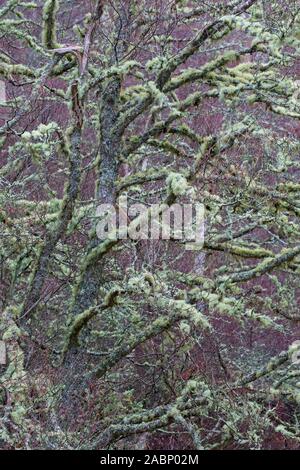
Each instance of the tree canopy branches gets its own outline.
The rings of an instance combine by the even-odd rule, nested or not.
[[[291,449],[299,445],[299,388],[298,373],[300,241],[299,135],[300,101],[299,85],[300,13],[299,2],[283,0],[187,1],[109,1],[84,2],[61,0],[33,1],[5,0],[0,10],[0,309],[1,360],[0,365],[0,448],[153,448],[166,430],[177,448],[218,449],[264,448],[271,432],[279,437],[270,446]],[[191,246],[189,236],[177,237],[175,208],[202,207],[205,216],[200,225],[195,211],[191,219],[197,240],[204,233],[204,243]],[[99,226],[105,217],[123,210],[126,201],[125,225],[108,222],[104,238],[99,237]],[[159,219],[159,236],[149,237],[151,222]],[[168,234],[164,221],[175,227]]]

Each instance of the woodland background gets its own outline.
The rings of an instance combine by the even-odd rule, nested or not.
[[[0,105],[0,449],[299,449],[300,389],[299,349],[300,201],[300,87],[300,0],[183,1],[167,0],[50,0],[42,1],[0,0],[0,81],[6,96]],[[119,195],[127,195],[129,203],[164,204],[161,210],[175,203],[195,202],[205,204],[205,242],[202,251],[186,251],[184,243],[176,240],[119,240],[113,236],[101,241],[96,236],[96,208],[103,203],[117,204]],[[128,221],[138,228],[138,215]]]

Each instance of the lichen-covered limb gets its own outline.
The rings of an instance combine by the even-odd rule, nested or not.
[[[40,251],[27,296],[25,300],[21,318],[22,324],[26,316],[34,310],[39,302],[42,289],[47,273],[50,257],[58,242],[66,232],[69,223],[72,219],[75,203],[80,190],[81,172],[81,143],[83,123],[83,104],[79,96],[79,80],[74,80],[71,84],[71,100],[73,125],[70,134],[70,150],[66,141],[62,148],[63,152],[69,161],[70,172],[68,182],[59,217],[55,228],[46,233],[45,241]],[[53,68],[54,65],[58,63],[59,59],[56,55],[51,63],[47,66],[45,71],[41,78],[42,84]]]
[[[255,182],[255,180],[249,182],[249,178],[242,176],[238,176],[228,175],[226,178],[228,182],[244,190],[246,195],[248,194],[259,197],[265,198],[270,204],[282,207],[287,209],[291,212],[298,216],[300,215],[300,206],[299,201],[295,198],[291,196],[292,192],[288,192],[288,196],[285,191],[280,191],[267,186],[268,185],[264,186]],[[208,176],[206,179],[207,182],[218,182],[220,177],[213,176]]]
[[[63,355],[72,347],[78,345],[78,337],[81,331],[87,324],[90,320],[96,316],[100,312],[112,307],[116,301],[117,298],[120,293],[120,289],[116,288],[108,292],[104,299],[103,303],[87,310],[77,316],[71,325],[63,350]]]
[[[218,68],[222,67],[228,63],[237,60],[244,55],[250,54],[255,51],[255,47],[251,47],[238,51],[228,51],[224,54],[212,61],[205,64],[202,68],[198,69],[192,69],[185,71],[181,74],[172,79],[164,86],[163,90],[165,93],[170,92],[188,83],[200,80],[204,78],[213,71]]]
[[[158,181],[166,178],[169,173],[169,169],[162,169],[157,170],[153,169],[145,172],[140,172],[123,178],[118,181],[117,186],[117,191],[119,192],[123,191],[128,188],[128,187],[153,181]]]
[[[109,237],[105,240],[97,245],[92,247],[85,258],[81,270],[80,276],[75,293],[77,294],[83,282],[85,276],[91,266],[103,259],[105,255],[123,239],[123,235],[122,230],[119,234],[117,230],[113,233],[109,234]],[[166,198],[164,203],[153,206],[155,207],[150,207],[144,212],[131,221],[128,227],[128,231],[126,227],[124,232],[129,233],[137,227],[141,226],[148,220],[150,215],[157,216],[164,213],[175,201],[177,195],[170,191]]]
[[[226,282],[236,283],[240,282],[244,282],[255,278],[263,275],[267,273],[272,271],[272,270],[292,261],[296,257],[300,254],[300,246],[295,246],[297,247],[282,250],[279,254],[271,258],[267,258],[253,268],[246,271],[237,272],[227,276],[220,277],[218,280],[219,283]]]
[[[120,132],[120,134],[124,133],[125,129],[129,126],[129,124],[133,121],[139,116],[146,110],[150,107],[153,102],[155,98],[155,94],[154,96],[149,90],[144,99],[139,99],[135,107],[133,107],[125,112],[121,113],[121,117],[118,121],[116,125],[117,128]]]
[[[238,125],[233,127],[227,131],[222,133],[218,137],[214,136],[210,136],[202,139],[198,138],[196,143],[201,144],[200,150],[195,156],[194,161],[187,177],[188,180],[192,182],[196,179],[198,167],[203,157],[209,153],[211,158],[221,154],[233,146],[237,138],[240,137],[251,129],[252,123],[249,123],[249,119],[247,117],[243,122]],[[117,185],[118,191],[124,190],[132,185],[138,184],[142,184],[149,181],[157,181],[163,179],[164,175],[168,175],[169,168],[156,170],[156,169],[134,174],[122,179]],[[127,148],[124,154],[128,154],[147,141],[149,145],[154,145],[162,148],[166,151],[170,151],[168,143],[158,141],[154,144],[154,140],[148,140],[151,132],[160,134],[164,129],[167,122],[157,124],[151,129],[140,139]],[[176,146],[172,149],[176,154]],[[188,105],[190,105],[190,96],[188,99]],[[170,119],[172,122],[173,118],[171,115]],[[198,99],[198,94],[195,98]],[[186,105],[183,102],[183,107]]]
[[[15,39],[23,42],[33,50],[38,53],[42,55],[46,56],[45,50],[42,48],[36,38],[27,32],[24,26],[27,25],[28,27],[31,23],[35,24],[28,19],[16,19],[18,20],[10,19],[3,19],[0,23],[0,32],[1,36],[8,34],[15,38]]]
[[[140,413],[124,418],[122,422],[117,424],[112,425],[97,437],[93,443],[93,448],[97,448],[98,446],[105,447],[115,441],[137,433],[150,432],[156,429],[163,428],[175,422],[180,422],[180,425],[187,424],[186,427],[191,434],[198,448],[203,448],[199,434],[195,428],[192,429],[190,423],[186,420],[190,417],[198,413],[200,408],[208,404],[207,398],[199,397],[186,402],[182,401],[171,405],[161,406],[149,411]],[[265,376],[276,370],[279,366],[288,361],[292,354],[296,352],[297,348],[293,347],[288,351],[281,353],[278,357],[274,358],[265,366],[258,371],[248,375],[238,382],[237,386],[244,386]],[[176,414],[176,408],[180,412]]]
[[[250,129],[248,120],[246,118],[245,122],[240,123],[239,126],[234,127],[228,132],[222,133],[219,138],[211,137],[207,139],[196,158],[193,167],[189,172],[187,180],[192,181],[196,176],[197,167],[207,149],[212,149],[213,156],[223,152],[232,147],[237,137],[243,134]],[[90,277],[88,273],[91,267],[97,262],[104,258],[110,249],[118,244],[120,240],[118,237],[111,237],[91,249],[86,257],[81,270],[80,278],[75,291],[77,296],[81,291],[84,295],[82,286],[85,284],[85,279],[89,282]],[[170,116],[166,122],[161,122],[157,124],[140,138],[137,143],[133,144],[131,148],[129,147],[125,153],[129,154],[133,149],[138,147],[154,133],[163,131],[168,121],[172,122],[176,117]],[[180,104],[180,109],[184,110],[200,98],[199,92],[189,97]],[[176,200],[176,194],[170,194],[166,199],[165,204],[161,204],[159,211],[162,213]],[[152,209],[149,209],[147,213],[140,216],[131,222],[129,229],[140,224],[143,220],[147,219]],[[111,176],[106,180],[109,184],[102,188],[102,198],[109,192],[111,196]],[[143,177],[138,175],[133,175],[126,180],[129,184],[138,180],[143,183]],[[237,253],[242,251],[238,247],[232,248]],[[75,305],[79,305],[78,296],[75,300]],[[115,170],[110,168],[109,173]],[[262,252],[257,253],[258,255],[262,256]],[[107,164],[111,161],[108,157]],[[149,175],[150,180],[152,175]]]
[[[23,322],[27,316],[38,304],[46,275],[51,255],[57,244],[66,231],[69,223],[72,219],[75,202],[77,198],[80,186],[81,172],[81,137],[82,131],[77,118],[76,125],[72,131],[70,138],[71,147],[69,156],[70,172],[68,184],[59,217],[55,229],[48,232],[43,246],[40,252],[30,286],[21,317]]]
[[[70,151],[67,146],[63,147],[69,160],[70,172],[68,183],[57,224],[54,230],[50,231],[46,234],[46,239],[37,261],[35,270],[26,300],[21,318],[24,319],[35,307],[39,301],[41,292],[47,272],[50,257],[58,242],[66,232],[68,225],[72,218],[76,200],[79,193],[81,176],[81,142],[83,122],[83,104],[79,94],[79,80],[74,80],[71,84],[71,98],[73,127],[70,136]],[[48,28],[53,27],[53,17],[58,7],[58,2],[50,0],[45,4],[44,11],[47,12],[46,18],[48,22]],[[96,14],[98,19],[98,14],[101,16],[100,12],[102,3],[98,1]],[[53,67],[59,60],[58,55],[56,53],[54,65],[49,69],[48,76]],[[85,53],[87,54],[92,39],[90,36]],[[81,68],[80,71],[82,77],[85,70]],[[86,62],[88,57],[85,57]]]
[[[177,410],[182,416],[184,420],[197,414],[201,413],[201,407],[207,407],[209,404],[209,398],[200,395],[185,401],[180,402],[180,400],[165,406],[159,406],[149,411],[138,413],[124,418],[121,422],[110,426],[98,436],[95,439],[92,443],[92,448],[106,448],[114,442],[123,438],[129,437],[134,434],[138,434],[148,432],[152,432],[158,429],[164,428],[176,422],[176,418],[178,415]]]
[[[178,414],[175,415],[175,421],[183,427],[190,435],[193,441],[196,450],[204,450],[204,448],[202,444],[202,440],[199,432],[194,424],[184,417],[182,413],[178,411]]]
[[[24,439],[29,422],[27,417],[29,398],[29,382],[28,373],[25,369],[24,362],[24,353],[19,343],[23,333],[18,327],[9,308],[8,308],[1,314],[0,325],[0,332],[2,335],[2,339],[6,345],[8,366],[0,378],[0,388],[5,389],[6,400],[4,410],[6,415],[12,420],[14,431],[11,435],[7,437],[9,443],[17,443],[19,439]]]
[[[284,103],[274,103],[274,98],[271,96],[265,96],[261,93],[260,95],[259,91],[256,96],[257,97],[253,97],[253,103],[263,103],[267,105],[268,109],[274,113],[279,115],[280,116],[284,116],[294,118],[298,120],[300,120],[300,107],[299,109],[298,107],[299,111],[293,110],[290,105],[290,104],[285,101]]]
[[[10,13],[14,11],[15,7],[17,7],[19,3],[19,0],[9,0],[6,5],[2,8],[1,7],[0,14],[0,18],[2,18],[8,13]]]
[[[127,161],[128,157],[151,139],[158,136],[163,133],[168,133],[168,128],[173,122],[179,118],[179,114],[176,112],[170,114],[167,119],[157,122],[149,129],[132,141],[127,144],[123,144],[121,155],[122,157],[122,161]],[[196,92],[178,104],[178,113],[183,112],[190,107],[200,104],[204,98],[209,96],[218,95],[218,91],[214,92],[206,92],[204,93]]]
[[[32,78],[36,78],[36,72],[30,68],[21,64],[15,64],[3,63],[4,62],[0,63],[0,75],[2,75],[6,77],[10,75],[17,75]]]
[[[50,49],[57,47],[56,32],[56,16],[59,6],[58,0],[47,0],[44,4],[43,11],[43,32],[42,36],[44,46]]]
[[[277,356],[273,358],[264,366],[260,369],[254,372],[247,375],[237,382],[239,386],[244,386],[259,379],[268,375],[274,372],[279,367],[286,362],[291,359],[292,355],[296,353],[300,350],[300,344],[295,344],[290,347],[288,351],[283,351]]]
[[[174,112],[171,112],[165,120],[156,122],[153,126],[127,144],[123,146],[121,154],[122,156],[122,161],[127,161],[128,157],[139,149],[143,144],[147,143],[152,139],[162,134],[168,134],[172,123],[181,117],[181,113],[183,113],[190,108],[194,106],[198,106],[203,102],[204,98],[214,97],[218,97],[220,91],[216,90],[210,90],[206,92],[196,92],[189,95],[183,100],[179,102]],[[232,146],[236,138],[242,135],[246,132],[253,128],[252,126],[247,118],[238,126],[231,128],[231,132],[223,133],[217,138],[213,136],[208,137],[203,143],[203,147],[206,151],[210,148],[213,149],[213,155],[215,155],[226,150]],[[198,157],[195,162],[194,167],[197,167],[203,152],[198,154]],[[191,173],[194,175],[195,170],[192,168]]]
[[[96,197],[98,204],[110,204],[114,205],[116,201],[116,183],[118,175],[119,160],[121,141],[120,131],[116,125],[120,110],[120,97],[122,82],[121,77],[118,75],[112,77],[105,82],[104,86],[99,87],[101,91],[98,102],[99,138],[99,154],[101,157],[98,162],[97,169]],[[103,267],[102,263],[95,264],[95,261],[103,259],[106,253],[116,244],[116,240],[107,240],[101,244],[93,231],[88,248],[88,254],[82,265],[79,282],[75,288],[72,304],[72,311],[74,316],[81,311],[90,307],[94,302],[98,294],[99,286],[101,282]],[[118,40],[111,54],[111,63],[116,64],[118,61],[118,55],[122,56],[126,53],[129,43],[128,41],[130,30],[128,23],[130,19],[132,5],[123,5],[120,11],[120,23],[116,22],[116,35]],[[97,2],[98,16],[102,13],[102,2]]]
[[[0,75],[7,77],[11,75],[23,76],[24,77],[39,79],[40,73],[44,72],[39,69],[35,70],[23,64],[13,64],[1,62],[0,65]],[[75,60],[71,60],[67,63],[55,64],[49,74],[49,77],[55,77],[59,76],[72,69],[75,65]],[[32,102],[32,96],[31,99]]]
[[[84,259],[78,281],[74,291],[72,306],[74,312],[78,313],[78,309],[82,309],[82,304],[89,304],[85,309],[89,309],[90,301],[87,297],[87,292],[90,288],[94,297],[98,291],[99,281],[99,264],[113,247],[117,246],[123,238],[123,236],[118,236],[117,232],[111,233],[108,238],[99,244],[95,241]],[[141,227],[148,219],[150,214],[154,215],[155,211],[156,216],[166,211],[170,205],[174,203],[176,199],[176,195],[169,191],[164,203],[158,205],[150,208],[139,216],[132,220],[128,228],[128,233],[140,225]]]
[[[226,22],[221,18],[208,25],[201,33],[196,35],[192,41],[176,56],[169,60],[158,75],[156,82],[157,90],[163,90],[166,85],[166,91],[171,91],[187,81],[186,79],[176,82],[176,78],[170,85],[169,89],[167,84],[173,72],[191,56],[195,53],[206,40],[212,38],[216,32],[228,27],[228,22]],[[127,126],[148,108],[153,103],[154,97],[150,92],[143,99],[139,99],[135,105],[134,105],[122,115],[117,124],[117,128],[123,133]],[[248,10],[258,0],[248,0],[240,4],[233,9],[233,14],[238,15]],[[204,69],[205,74],[209,72]]]
[[[199,49],[202,44],[209,39],[213,38],[215,34],[228,26],[228,22],[221,18],[212,23],[205,27],[203,31],[195,36],[186,47],[173,58],[169,62],[163,69],[160,73],[157,80],[158,86],[162,89],[169,79],[172,73],[191,56]],[[247,11],[251,6],[255,4],[258,0],[248,0],[244,2],[240,2],[234,9],[233,7],[232,15],[239,15]]]
[[[169,329],[178,322],[183,319],[189,319],[204,328],[208,328],[209,324],[204,315],[194,307],[181,300],[171,300],[159,296],[158,298],[152,298],[152,302],[156,304],[158,309],[161,309],[169,311],[169,313],[158,318],[138,333],[129,335],[121,346],[115,348],[105,361],[91,374],[99,378],[104,376],[106,372],[117,364],[138,346]]]
[[[117,440],[137,433],[150,432],[156,429],[164,428],[174,422],[178,422],[178,417],[177,408],[186,423],[188,417],[195,415],[195,411],[199,413],[199,407],[207,405],[208,401],[204,398],[196,398],[196,401],[190,400],[187,402],[179,400],[175,404],[158,407],[150,411],[140,413],[124,418],[122,422],[117,424],[113,424],[96,439],[93,444],[93,448],[99,446],[106,446]],[[234,386],[243,387],[272,373],[277,370],[280,366],[288,361],[296,352],[300,350],[300,345],[290,347],[288,351],[284,351],[277,356],[271,359],[267,364],[257,371],[247,375],[233,384]],[[202,447],[198,432],[196,432],[196,442]],[[188,426],[188,429],[191,434],[195,433],[195,429]]]
[[[300,370],[294,370],[284,375],[284,376],[274,383],[273,388],[275,390],[279,388],[286,382],[287,382],[292,379],[298,379],[300,376]]]
[[[261,219],[260,222],[253,222],[243,226],[243,227],[238,230],[232,232],[228,234],[225,234],[211,235],[207,232],[206,237],[207,243],[222,243],[229,242],[236,239],[248,234],[257,228],[259,225],[264,223],[264,219]]]
[[[30,112],[32,103],[38,98],[42,87],[43,87],[47,79],[51,74],[54,68],[59,62],[59,57],[55,55],[54,57],[50,59],[46,66],[41,70],[39,76],[36,80],[31,94],[29,98],[24,102],[21,109],[17,111],[14,117],[6,122],[0,129],[0,136],[4,135],[11,129],[29,112]]]
[[[246,258],[267,258],[273,255],[273,251],[265,249],[261,247],[254,247],[252,248],[245,245],[241,245],[229,243],[223,243],[205,242],[203,247],[210,250],[221,251],[226,252],[234,255]]]

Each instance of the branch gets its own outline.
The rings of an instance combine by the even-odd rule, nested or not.
[[[162,333],[167,330],[182,319],[190,319],[205,328],[209,327],[209,324],[204,315],[191,305],[183,301],[161,298],[155,299],[153,296],[152,303],[157,303],[157,307],[169,310],[171,312],[167,315],[164,315],[153,321],[153,323],[146,327],[140,332],[136,334],[133,334],[126,339],[123,344],[115,349],[109,356],[92,374],[95,377],[100,378],[104,376],[106,372],[116,365],[123,358],[133,351],[136,347],[144,343],[150,339]]]
[[[288,351],[283,351],[277,356],[273,358],[265,365],[260,369],[247,375],[238,382],[238,386],[244,386],[274,372],[276,369],[289,360],[293,354],[297,353],[300,349],[300,344],[294,345],[290,347]]]
[[[290,249],[285,249],[281,251],[281,253],[277,255],[272,258],[268,258],[263,261],[253,268],[249,270],[235,273],[227,276],[224,276],[218,279],[218,283],[229,282],[233,283],[244,282],[261,276],[286,263],[288,263],[293,260],[296,256],[300,254],[300,245]]]

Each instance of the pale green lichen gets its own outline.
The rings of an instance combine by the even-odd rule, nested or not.
[[[27,413],[27,411],[23,406],[19,405],[18,407],[17,405],[11,413],[11,417],[15,424],[20,425],[22,424]]]
[[[2,62],[0,64],[0,75],[3,75],[9,78],[12,75],[20,75],[26,77],[35,78],[36,76],[35,72],[28,67],[25,66],[21,64],[10,64]]]
[[[191,331],[191,327],[190,324],[185,321],[184,321],[180,322],[180,323],[179,327],[182,333],[186,335],[189,335]]]
[[[59,6],[59,0],[46,0],[43,9],[43,23],[42,40],[45,47],[49,49],[53,49],[57,47],[56,30],[56,16]]]
[[[146,65],[146,69],[152,72],[158,72],[166,64],[167,60],[167,58],[159,56],[160,57],[155,57],[147,62]]]
[[[173,173],[173,172],[167,177],[166,181],[168,188],[169,193],[173,194],[176,196],[181,196],[185,194],[188,188],[188,184],[187,180],[182,174],[178,173]]]
[[[16,324],[13,324],[7,328],[2,337],[3,341],[8,341],[12,339],[18,339],[20,336],[21,338],[22,333],[20,329],[21,328],[18,328]]]

